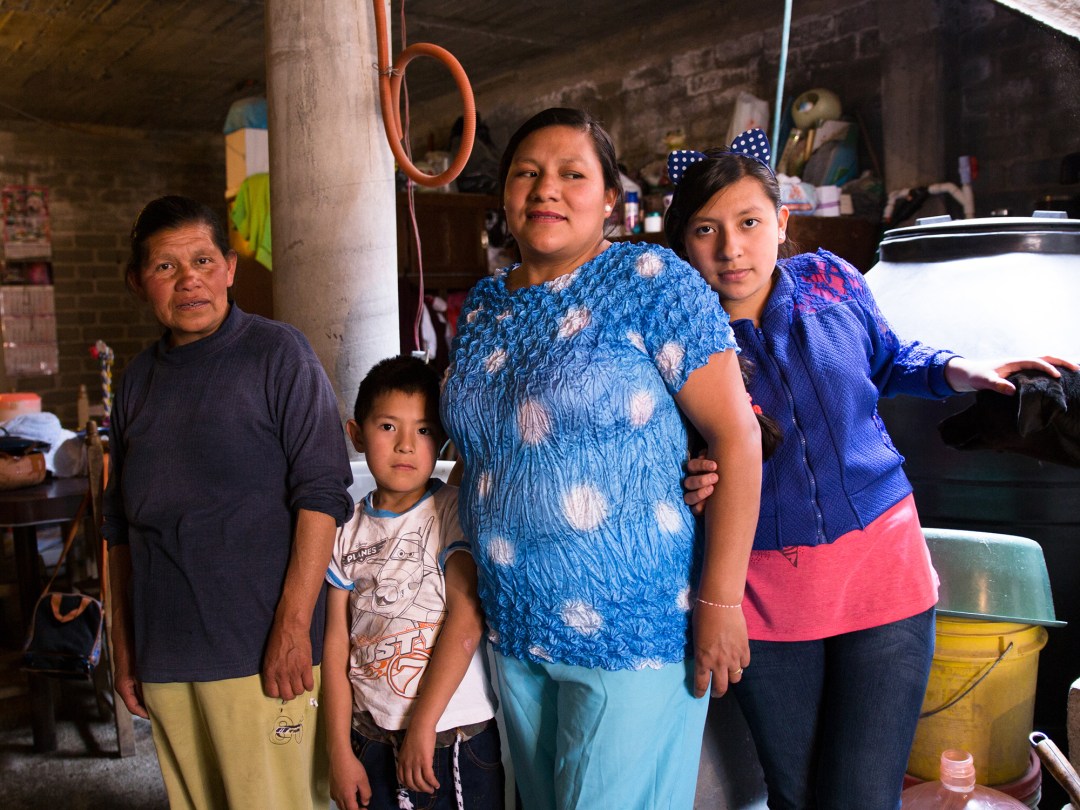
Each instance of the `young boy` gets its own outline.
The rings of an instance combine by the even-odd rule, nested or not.
[[[341,810],[439,807],[503,808],[504,783],[494,697],[487,680],[482,647],[483,619],[477,592],[477,570],[457,519],[457,489],[430,477],[444,436],[438,416],[439,379],[433,368],[412,357],[395,357],[376,364],[361,383],[348,433],[356,450],[363,453],[377,486],[356,507],[353,517],[338,531],[327,577],[330,584],[323,667],[323,691],[330,762],[331,795]],[[433,800],[412,793],[437,794]]]

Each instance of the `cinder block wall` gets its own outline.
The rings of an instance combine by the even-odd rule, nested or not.
[[[584,106],[603,120],[616,141],[620,159],[633,171],[662,154],[661,138],[671,128],[682,127],[692,148],[721,144],[741,90],[774,103],[781,39],[782,4],[718,3],[715,10],[657,25],[648,25],[541,64],[523,64],[505,76],[475,85],[477,105],[500,149],[521,120],[546,106]],[[919,182],[958,181],[957,158],[970,153],[978,157],[981,172],[975,184],[977,216],[1005,206],[1028,215],[1039,197],[1047,193],[1080,193],[1080,187],[1058,184],[1061,156],[1080,149],[1080,118],[1080,43],[991,0],[926,0],[938,10],[940,34],[936,39],[946,68],[944,98],[926,98],[927,111],[945,106],[945,142],[940,145],[945,176],[921,178]],[[860,160],[863,168],[872,168],[875,156],[882,167],[889,137],[883,130],[882,73],[889,53],[883,51],[880,25],[889,25],[896,8],[894,0],[807,0],[794,6],[785,88],[788,103],[801,92],[821,86],[837,92],[846,112],[857,115],[863,127]],[[443,145],[461,106],[455,94],[411,107],[415,143],[426,144],[429,132]]]
[[[974,185],[978,211],[982,215],[1004,207],[1015,215],[1028,216],[1046,193],[1080,194],[1080,186],[1059,184],[1061,156],[1080,150],[1080,42],[989,0],[954,0],[945,4],[946,43],[955,61],[951,73],[957,86],[954,98],[951,154],[974,154],[979,160],[980,174]]]
[[[161,334],[149,310],[137,302],[126,289],[123,279],[130,227],[143,204],[161,194],[178,193],[199,199],[224,212],[223,190],[225,186],[223,139],[220,135],[184,132],[145,132],[116,129],[0,122],[0,185],[42,185],[49,189],[60,374],[4,380],[4,390],[34,391],[42,395],[42,409],[56,413],[65,427],[75,428],[78,385],[86,384],[92,405],[101,401],[99,365],[88,350],[98,339],[105,341],[115,352],[114,379],[133,356]]]

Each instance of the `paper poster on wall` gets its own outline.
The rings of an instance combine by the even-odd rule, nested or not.
[[[0,192],[3,215],[3,244],[4,256],[8,259],[47,258],[51,256],[51,228],[48,201],[48,190],[41,186],[5,186]]]

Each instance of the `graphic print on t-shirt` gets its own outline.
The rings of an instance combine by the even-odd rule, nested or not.
[[[406,698],[414,698],[445,613],[440,587],[424,587],[424,578],[442,576],[430,545],[434,517],[429,517],[413,531],[406,531],[395,536],[383,536],[344,555],[342,565],[344,573],[357,585],[351,594],[353,620],[351,631],[353,641],[351,657],[352,676],[368,680],[384,680],[396,694]]]

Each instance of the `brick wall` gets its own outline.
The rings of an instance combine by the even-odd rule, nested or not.
[[[1061,156],[1080,150],[1080,43],[1020,13],[985,0],[951,0],[946,21],[949,41],[955,45],[953,72],[961,88],[953,111],[955,140],[952,150],[957,154],[974,154],[979,158],[980,174],[974,185],[977,206],[981,214],[1004,207],[1016,215],[1029,216],[1045,194],[1080,195],[1080,186],[1060,184]]]
[[[514,73],[475,87],[477,104],[500,148],[521,120],[548,105],[583,106],[603,120],[615,140],[620,160],[633,170],[660,156],[663,133],[681,125],[693,147],[719,144],[725,137],[739,91],[750,92],[773,106],[780,51],[781,7],[777,4],[739,4],[734,15],[729,4],[719,4],[716,11],[633,31],[543,64],[520,65]],[[943,31],[940,40],[948,70],[948,138],[942,145],[947,176],[925,179],[958,181],[957,157],[976,154],[983,172],[974,186],[978,216],[1005,205],[1027,214],[1038,196],[1056,189],[1061,156],[1080,149],[1076,134],[1080,121],[1080,43],[989,0],[940,0]],[[857,114],[865,134],[859,147],[862,167],[884,166],[881,81],[883,57],[879,23],[884,8],[896,6],[894,0],[811,0],[794,6],[785,88],[787,104],[802,91],[825,86],[840,95],[846,113]],[[436,102],[412,106],[414,141],[426,144],[429,132],[442,145],[460,108],[456,93]]]
[[[75,427],[78,385],[86,384],[92,405],[100,401],[99,366],[88,350],[100,338],[116,353],[115,372],[161,333],[151,314],[128,293],[123,281],[131,223],[143,204],[160,194],[175,193],[196,197],[224,211],[223,190],[225,186],[223,138],[218,134],[152,133],[113,129],[2,122],[0,126],[0,184],[41,185],[49,188],[60,374],[6,380],[6,389],[41,393],[43,410],[55,412],[66,427]]]

